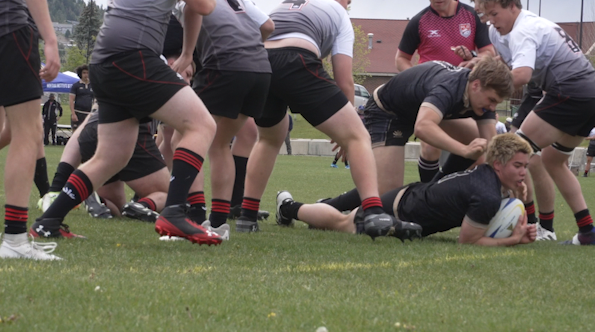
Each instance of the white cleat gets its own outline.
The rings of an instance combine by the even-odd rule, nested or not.
[[[544,228],[538,223],[536,225],[536,230],[537,234],[536,237],[536,241],[557,241],[557,237],[555,233],[548,230]]]
[[[217,228],[213,228],[211,225],[210,220],[205,220],[201,225],[201,226],[209,231],[216,233],[222,240],[227,241],[230,239],[230,226],[226,223]]]
[[[16,245],[10,244],[8,241],[4,240],[0,247],[0,258],[6,259],[9,258],[17,258],[39,260],[63,260],[59,257],[51,254],[57,246],[57,242],[42,242],[42,243],[28,240],[20,244]]]
[[[160,241],[185,241],[186,239],[182,237],[172,236],[164,235],[159,238]]]

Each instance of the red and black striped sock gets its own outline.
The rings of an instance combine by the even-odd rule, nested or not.
[[[528,224],[533,224],[537,223],[537,219],[535,213],[535,208],[534,201],[530,201],[532,202],[526,203],[524,204],[526,213],[528,218]]]
[[[212,227],[217,228],[226,223],[226,221],[230,211],[230,201],[219,199],[212,199],[211,208],[211,214],[209,215],[209,219]]]
[[[252,221],[256,221],[257,219],[259,209],[260,201],[259,199],[250,198],[248,197],[244,197],[242,204],[241,217],[245,217]]]
[[[70,176],[64,187],[54,202],[46,212],[42,216],[42,218],[58,218],[62,219],[75,207],[87,198],[93,191],[93,187],[91,182],[87,176],[79,169],[76,169]]]
[[[185,148],[177,148],[174,153],[173,160],[172,172],[168,194],[165,206],[184,204],[186,202],[189,190],[197,175],[200,171],[202,167],[204,159],[199,155]]]
[[[203,191],[194,192],[189,194],[187,200],[188,204],[192,207],[187,212],[188,217],[195,222],[201,224],[206,220],[206,205],[204,193]]]
[[[28,208],[26,207],[20,207],[6,204],[5,207],[5,228],[4,232],[7,234],[21,234],[27,232]]]
[[[539,212],[539,219],[541,227],[542,227],[552,232],[554,232],[553,224],[554,218],[554,211],[552,211],[547,213],[541,212]]]
[[[137,202],[147,208],[153,211],[156,211],[156,204],[153,199],[146,197],[142,197],[144,198],[140,198]]]
[[[585,233],[586,232],[590,232],[593,228],[593,221],[588,209],[585,209],[580,211],[574,215],[576,221],[579,228],[579,232]]]
[[[384,211],[382,207],[382,203],[379,197],[375,196],[376,197],[369,197],[363,200],[362,202],[362,206],[365,215],[372,214],[380,214],[384,213]]]

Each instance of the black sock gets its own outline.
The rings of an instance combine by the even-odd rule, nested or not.
[[[21,207],[10,205],[5,205],[5,223],[4,232],[7,234],[22,234],[27,232],[28,207]]]
[[[418,160],[418,170],[420,177],[420,181],[426,183],[431,181],[439,170],[439,160],[432,160],[434,161],[424,159],[420,156]]]
[[[239,156],[233,155],[235,167],[235,177],[232,195],[231,204],[232,207],[237,206],[242,204],[243,196],[244,192],[244,188],[248,158]]]
[[[202,191],[194,192],[188,195],[187,201],[190,205],[190,209],[186,212],[189,218],[196,223],[201,224],[206,220],[206,204],[203,190]]]
[[[201,170],[204,159],[199,155],[185,148],[177,148],[174,153],[173,160],[172,173],[167,198],[165,206],[177,205],[186,203],[187,197],[191,186],[200,170]]]
[[[80,170],[78,169],[72,173],[62,190],[54,202],[42,216],[42,218],[64,218],[72,209],[78,205],[90,195],[93,193],[93,187],[91,182],[87,176]]]
[[[34,176],[34,182],[40,194],[40,197],[42,197],[48,192],[49,186],[49,181],[47,171],[47,165],[46,158],[44,157],[36,160],[36,166]]]
[[[289,217],[293,219],[299,220],[298,216],[298,212],[301,207],[304,203],[296,202],[295,201],[290,204],[283,204],[281,207],[281,213],[285,216]]]
[[[528,224],[533,224],[537,223],[537,219],[535,213],[535,206],[533,201],[530,202],[525,204],[524,204],[528,219]]]
[[[250,198],[248,197],[244,197],[242,204],[241,217],[243,217],[247,218],[252,221],[257,221],[258,212],[260,203],[259,199]]]
[[[542,227],[552,232],[554,232],[553,224],[554,218],[554,211],[552,211],[547,213],[539,212],[539,219],[541,227]]]
[[[437,173],[433,179],[433,181],[437,181],[443,177],[447,175],[468,169],[472,165],[476,162],[476,160],[468,159],[454,154],[450,154],[443,166],[441,170]]]
[[[342,194],[334,198],[324,201],[323,203],[327,204],[335,208],[340,211],[350,211],[356,208],[361,205],[361,200],[357,189],[353,189],[350,191]]]
[[[71,165],[65,162],[60,162],[57,167],[57,169],[55,174],[51,185],[49,188],[49,192],[59,192],[63,188],[67,181],[70,175],[74,172],[75,168]]]
[[[227,218],[229,214],[230,206],[230,202],[226,200],[218,199],[212,199],[211,208],[211,213],[209,217],[210,222],[212,227],[217,228],[226,223]]]
[[[578,212],[574,215],[576,221],[579,228],[579,232],[585,233],[586,232],[590,232],[593,228],[593,221],[591,217],[588,209],[585,209]]]

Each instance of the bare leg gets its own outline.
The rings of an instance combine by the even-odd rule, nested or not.
[[[356,213],[358,209],[354,209],[348,216],[344,214],[329,205],[321,203],[317,203],[315,204],[305,204],[300,207],[298,211],[298,219],[318,229],[335,230],[335,231],[351,233],[355,234],[356,230],[354,219]]]

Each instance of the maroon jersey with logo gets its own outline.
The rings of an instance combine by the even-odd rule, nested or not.
[[[417,49],[420,56],[419,63],[435,60],[439,60],[444,61],[456,66],[464,60],[451,50],[451,47],[461,45],[465,46],[470,50],[480,49],[491,44],[488,33],[488,29],[486,25],[482,23],[472,7],[459,2],[457,6],[457,10],[455,15],[451,17],[440,17],[438,13],[429,6],[416,15],[408,24],[405,30],[399,46],[399,50],[412,56]]]

